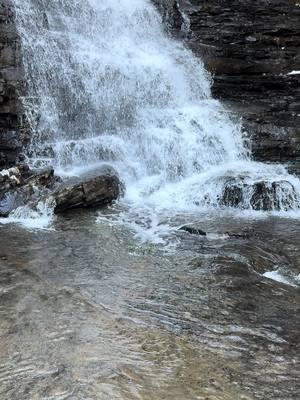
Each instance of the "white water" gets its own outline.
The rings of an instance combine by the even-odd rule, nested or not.
[[[294,276],[287,276],[283,274],[278,270],[274,270],[276,271],[268,271],[263,274],[263,276],[270,279],[278,282],[281,283],[295,287],[298,287],[300,282],[300,275]]]
[[[112,164],[117,170],[126,186],[125,200],[132,210],[146,210],[151,214],[161,212],[183,212],[220,206],[219,201],[224,189],[224,177],[232,176],[237,177],[246,176],[247,181],[252,183],[262,180],[270,182],[286,180],[292,183],[298,195],[300,191],[300,180],[288,175],[285,168],[268,166],[250,161],[247,148],[243,141],[240,125],[232,120],[222,105],[210,96],[210,75],[205,71],[201,62],[179,43],[173,40],[164,32],[160,16],[149,0],[14,0],[17,14],[17,25],[22,38],[24,62],[29,84],[28,95],[24,100],[35,134],[29,153],[31,163],[35,166],[51,163],[61,175],[79,174],[104,162]],[[299,198],[287,189],[282,189],[282,210],[288,201],[293,209],[299,208]],[[252,208],[246,195],[244,208]]]

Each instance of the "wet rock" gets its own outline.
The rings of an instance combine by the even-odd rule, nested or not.
[[[21,172],[19,168],[15,167],[13,168],[12,168],[0,171],[0,197],[2,197],[10,191],[11,191],[22,184],[23,180]]]
[[[14,210],[18,207],[28,204],[35,204],[42,198],[48,195],[55,187],[60,182],[59,178],[54,175],[54,171],[51,167],[36,171],[30,171],[27,166],[23,165],[22,166],[9,169],[0,172],[0,217],[7,217]]]
[[[243,204],[243,183],[240,182],[238,183],[233,179],[227,182],[226,182],[221,201],[221,204],[225,205],[225,206],[238,208],[239,207]]]
[[[300,203],[295,189],[291,183],[287,181],[283,181],[269,182],[263,181],[252,183],[248,182],[247,178],[242,177],[238,178],[230,178],[225,183],[222,197],[219,204],[229,207],[267,211],[276,210],[287,210],[300,207]]]
[[[276,188],[273,183],[267,183],[262,181],[254,184],[253,187],[253,192],[250,201],[253,209],[258,210],[262,210],[266,211],[274,209],[278,209],[278,204],[279,200],[277,197]]]
[[[253,209],[258,210],[278,210],[283,209],[287,210],[295,207],[299,207],[299,201],[295,189],[291,183],[286,181],[282,181],[278,182],[274,182],[270,183],[262,182],[255,183],[253,187],[253,193],[251,199],[251,204]]]
[[[201,229],[195,226],[185,225],[180,228],[181,231],[184,231],[194,235],[205,236],[207,235],[207,233]]]
[[[55,185],[56,184],[62,181],[61,180],[61,179],[54,174],[54,170],[52,167],[49,167],[38,170],[31,174],[27,170],[28,176],[26,180],[25,178],[25,184],[39,187],[43,187],[49,189],[53,189]]]
[[[70,183],[54,192],[51,196],[55,201],[55,206],[54,211],[56,214],[63,213],[68,210],[76,208],[87,208],[103,206],[108,204],[117,199],[120,193],[120,183],[119,178],[115,175],[107,174],[109,175],[103,175],[87,178],[83,182],[75,183]]]
[[[0,5],[0,168],[7,168],[16,164],[22,159],[22,152],[30,138],[30,130],[29,125],[26,119],[21,97],[25,96],[25,77],[22,62],[20,41],[15,24],[15,13],[13,1],[9,0],[1,0]]]
[[[15,194],[14,193],[11,193],[7,194],[0,199],[0,217],[8,217],[11,212],[16,208],[15,198]]]
[[[25,165],[18,168],[13,168],[0,172],[0,217],[7,217],[14,210],[18,207],[26,205],[33,208],[37,205],[39,201],[54,200],[55,204],[54,213],[62,213],[70,209],[82,207],[83,208],[102,206],[110,203],[118,197],[122,189],[122,186],[116,173],[111,167],[102,167],[101,169],[92,171],[86,174],[84,178],[75,178],[64,182],[54,174],[54,169],[50,167],[40,170],[30,171]]]

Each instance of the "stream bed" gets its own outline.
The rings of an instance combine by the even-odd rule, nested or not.
[[[300,335],[300,221],[273,217],[258,220],[208,216],[201,219],[201,228],[209,235],[199,236],[180,231],[169,238],[175,245],[168,250],[159,244],[141,243],[130,229],[99,220],[97,211],[82,212],[77,211],[56,219],[50,230],[29,230],[15,224],[1,225],[0,262],[0,400],[104,400],[108,399],[137,400],[205,400],[300,399],[300,359],[299,355]]]

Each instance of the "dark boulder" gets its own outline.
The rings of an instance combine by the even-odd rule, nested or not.
[[[254,210],[288,210],[299,206],[299,200],[296,193],[295,189],[291,183],[287,181],[267,182],[258,182],[253,185],[253,191],[251,199],[251,205]]]
[[[198,227],[190,225],[183,225],[179,230],[187,232],[194,235],[205,236],[207,235],[207,233]]]
[[[254,184],[250,202],[253,209],[256,210],[262,210],[266,211],[274,209],[279,209],[278,204],[279,200],[275,188],[274,183],[271,183],[262,181]]]
[[[109,175],[103,175],[87,178],[84,181],[76,183],[69,183],[58,189],[51,195],[55,202],[55,206],[54,211],[56,214],[63,213],[68,210],[76,208],[83,208],[100,207],[108,204],[117,199],[120,193],[120,183],[119,178],[115,175],[107,174]]]

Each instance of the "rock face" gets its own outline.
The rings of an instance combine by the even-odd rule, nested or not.
[[[25,91],[24,74],[22,66],[19,38],[15,26],[13,6],[11,0],[0,0],[0,168],[6,168],[15,164],[18,160],[22,159],[21,151],[29,139],[29,130],[24,115],[24,111],[19,97],[24,95]]]
[[[213,73],[214,81],[212,89],[214,96],[225,101],[242,115],[245,129],[252,138],[253,155],[256,160],[274,162],[289,163],[291,170],[300,174],[300,74],[289,75],[290,72],[300,70],[300,12],[299,1],[294,0],[153,0],[162,12],[167,25],[173,34],[184,39],[188,47],[203,60],[207,69]]]

